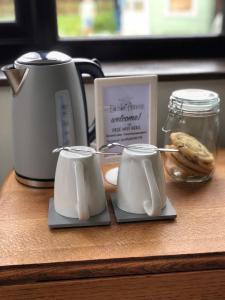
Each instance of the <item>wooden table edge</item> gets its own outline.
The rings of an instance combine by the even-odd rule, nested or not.
[[[99,278],[121,276],[139,275],[172,273],[179,272],[187,272],[204,271],[225,269],[225,252],[219,252],[217,253],[212,253],[190,254],[172,256],[135,258],[104,260],[98,260],[79,262],[60,262],[41,264],[20,265],[10,266],[4,266],[0,267],[0,286],[5,285],[20,284],[64,280],[68,280],[89,278]]]

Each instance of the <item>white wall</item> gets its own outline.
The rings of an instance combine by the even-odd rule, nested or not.
[[[173,91],[177,89],[188,88],[200,88],[212,90],[216,92],[220,95],[221,101],[220,129],[220,145],[225,147],[225,79],[223,80],[215,80],[193,81],[165,82],[160,82],[158,86],[158,145],[162,145],[163,141],[163,135],[161,131],[162,126],[166,118],[168,110],[167,108],[168,102],[169,97]],[[11,133],[11,118],[10,107],[12,102],[10,88],[6,87],[1,87],[0,90],[0,185],[9,170],[13,168],[12,148]],[[94,115],[94,104],[93,89],[92,85],[88,85],[86,89],[88,101],[88,111],[90,116],[90,120],[92,120]]]

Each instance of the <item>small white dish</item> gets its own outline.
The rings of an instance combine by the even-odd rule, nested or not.
[[[117,181],[119,169],[118,167],[114,168],[113,168],[106,172],[105,176],[105,180],[109,183],[113,185],[117,186]]]

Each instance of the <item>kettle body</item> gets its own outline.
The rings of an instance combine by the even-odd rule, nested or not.
[[[52,186],[54,180],[57,156],[52,154],[52,150],[58,147],[77,145],[88,145],[92,138],[89,138],[86,100],[82,78],[82,73],[88,73],[94,77],[103,77],[104,75],[99,65],[93,61],[85,59],[80,59],[74,60],[68,56],[58,52],[55,51],[42,54],[38,52],[26,54],[16,61],[12,67],[7,66],[3,67],[3,71],[14,72],[23,75],[19,79],[17,85],[12,86],[14,89],[12,106],[14,161],[15,172],[19,181],[31,186],[42,187]],[[10,81],[10,73],[8,77]],[[93,131],[89,133],[93,135]]]

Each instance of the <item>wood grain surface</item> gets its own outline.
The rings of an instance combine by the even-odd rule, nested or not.
[[[173,221],[162,221],[146,222],[135,224],[116,224],[111,210],[112,225],[108,227],[50,230],[47,225],[48,199],[54,194],[52,189],[40,190],[26,187],[16,182],[13,171],[7,178],[1,190],[0,201],[0,284],[7,285],[18,283],[30,283],[43,281],[69,279],[141,274],[159,274],[175,272],[225,269],[225,151],[220,151],[215,175],[211,181],[203,184],[175,184],[168,180],[167,185],[167,193],[177,211],[177,219]],[[112,186],[106,185],[107,190],[113,191]]]
[[[215,272],[211,271],[181,273],[154,275],[130,276],[83,280],[75,280],[55,282],[19,285],[0,287],[0,294],[3,300],[20,300],[51,299],[62,300],[71,299],[94,300],[117,300],[121,299],[126,300],[208,300],[223,300],[225,297],[225,270]]]

